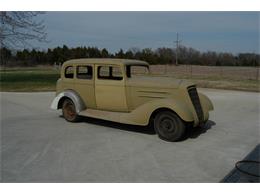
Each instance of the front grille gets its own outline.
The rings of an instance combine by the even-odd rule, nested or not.
[[[199,98],[196,87],[195,86],[191,86],[187,88],[189,95],[191,99],[192,103],[194,107],[199,120],[199,122],[203,122],[204,118],[203,112]]]

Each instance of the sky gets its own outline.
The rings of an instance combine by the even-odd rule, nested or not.
[[[259,22],[260,12],[47,12],[40,17],[45,21],[46,29],[48,36],[48,43],[34,43],[35,48],[43,49],[66,45],[70,47],[85,46],[92,46],[100,48],[106,48],[111,52],[115,52],[122,48],[124,50],[132,48],[150,48],[154,49],[160,47],[175,47],[176,34],[178,31],[181,45],[194,48],[201,51],[231,52],[235,54],[245,52],[250,52],[259,53],[259,39],[260,24]]]

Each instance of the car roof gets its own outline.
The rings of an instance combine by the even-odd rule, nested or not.
[[[63,65],[72,64],[95,64],[112,65],[150,65],[147,62],[139,60],[128,59],[124,59],[106,58],[82,58],[80,59],[74,59],[66,61]]]

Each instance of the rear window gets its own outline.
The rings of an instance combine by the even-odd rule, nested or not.
[[[64,74],[65,78],[73,78],[74,76],[74,70],[73,66],[68,66],[67,68],[66,66],[65,72],[65,76]]]
[[[77,66],[77,78],[80,79],[92,79],[93,74],[93,70],[92,66],[88,65],[79,65],[81,66]]]

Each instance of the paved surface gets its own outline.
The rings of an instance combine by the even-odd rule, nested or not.
[[[259,93],[254,93],[218,90],[200,89],[212,99],[215,109],[210,116],[210,120],[206,128],[197,130],[189,135],[185,140],[175,143],[166,142],[159,139],[153,132],[146,128],[126,125],[92,119],[86,119],[80,123],[68,123],[60,116],[60,112],[48,109],[55,93],[1,93],[1,182],[8,182],[218,182],[232,170],[236,161],[241,160],[259,143]]]

